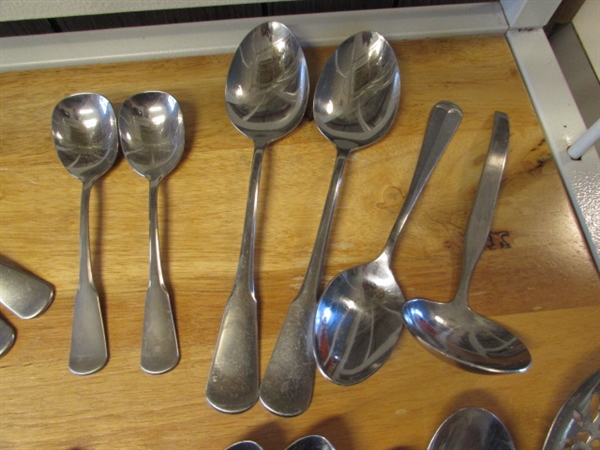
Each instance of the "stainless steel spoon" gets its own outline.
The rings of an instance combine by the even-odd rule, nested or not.
[[[234,126],[242,133],[254,141],[254,151],[239,262],[233,289],[227,301],[206,388],[207,401],[217,410],[228,413],[239,413],[249,408],[257,401],[259,388],[257,306],[254,282],[254,252],[255,228],[260,176],[264,151],[268,144],[292,131],[300,122],[306,110],[309,88],[308,72],[305,57],[298,41],[288,28],[277,22],[267,22],[253,29],[239,45],[229,69],[225,91],[227,112]]]
[[[507,373],[522,372],[530,368],[531,358],[529,351],[519,339],[502,326],[473,312],[468,305],[468,289],[475,266],[485,247],[491,224],[508,150],[509,132],[509,120],[505,114],[496,112],[492,139],[464,237],[463,262],[462,274],[457,291],[452,301],[445,303],[438,303],[423,299],[415,299],[404,304],[402,313],[408,329],[425,348],[432,350],[437,355],[441,355],[463,368],[477,372],[490,373]]]
[[[310,435],[301,438],[296,441],[286,448],[286,450],[336,450],[327,439],[322,436],[318,435]]]
[[[50,305],[54,297],[54,287],[46,281],[34,275],[5,264],[0,262],[0,303],[4,305],[21,319],[32,319],[42,314]]]
[[[580,383],[575,390],[571,393],[558,412],[552,424],[547,436],[542,450],[588,450],[597,449],[600,443],[600,370],[596,370]]]
[[[508,431],[500,420],[494,415],[485,409],[473,407],[467,407],[459,410],[449,416],[438,429],[429,444],[427,450],[454,450],[458,449],[481,450],[516,450],[513,441]]]
[[[4,319],[0,317],[0,357],[6,354],[12,347],[15,341],[15,331]]]
[[[260,390],[260,400],[268,410],[281,416],[293,416],[303,413],[311,402],[315,373],[315,362],[313,352],[313,323],[321,281],[324,256],[336,202],[341,184],[344,165],[351,152],[375,142],[384,136],[394,121],[398,107],[400,91],[400,75],[394,51],[384,37],[374,32],[365,31],[355,34],[340,44],[325,66],[316,87],[313,106],[315,122],[322,134],[337,147],[337,156],[332,177],[315,243],[304,281],[297,296],[290,306],[282,329],[265,373]]]
[[[137,94],[129,98],[123,103],[119,115],[119,130],[122,149],[125,157],[135,171],[149,180],[149,213],[150,269],[149,283],[146,295],[141,357],[141,368],[149,374],[161,374],[171,369],[179,362],[179,353],[176,330],[168,291],[165,285],[161,265],[158,226],[157,198],[159,185],[163,178],[175,168],[183,154],[185,137],[182,112],[176,99],[167,93],[156,91],[150,91]]]
[[[255,442],[253,441],[244,440],[246,441],[241,441],[233,444],[225,449],[226,450],[263,450],[263,448]]]
[[[107,362],[108,354],[100,301],[93,279],[90,256],[89,233],[89,206],[90,194],[93,184],[108,171],[115,161],[118,153],[118,134],[116,117],[111,103],[103,96],[91,93],[82,93],[70,96],[62,100],[55,106],[52,116],[52,127],[54,142],[59,158],[67,170],[83,183],[80,213],[80,261],[79,284],[75,299],[69,367],[72,372],[79,375],[91,374],[101,369]]]
[[[317,308],[314,323],[314,351],[317,364],[324,376],[333,382],[342,385],[351,385],[363,381],[375,373],[389,357],[397,343],[403,326],[401,311],[405,299],[390,267],[395,246],[410,213],[438,161],[461,122],[462,112],[458,106],[449,102],[440,102],[432,109],[417,166],[405,201],[382,253],[373,261],[344,271],[332,279],[322,295]]]

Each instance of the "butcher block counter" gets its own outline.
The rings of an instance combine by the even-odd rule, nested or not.
[[[268,450],[282,449],[304,435],[321,433],[339,450],[423,450],[439,425],[451,413],[464,406],[480,406],[493,412],[505,423],[520,450],[540,449],[555,414],[571,390],[597,367],[600,359],[600,280],[507,42],[501,35],[392,42],[401,68],[401,96],[398,118],[384,139],[351,155],[346,168],[326,255],[323,285],[341,270],[369,261],[380,253],[406,195],[418,157],[429,111],[438,100],[457,102],[465,114],[460,128],[441,159],[409,219],[394,256],[393,269],[406,298],[452,299],[461,271],[463,235],[490,140],[495,110],[505,112],[511,121],[510,149],[488,245],[477,267],[470,291],[471,309],[506,326],[524,342],[532,354],[533,365],[526,373],[490,376],[466,372],[427,353],[405,329],[394,353],[381,369],[365,382],[349,387],[336,386],[317,374],[311,408],[295,419],[272,415],[259,403],[240,415],[218,413],[206,402],[205,389],[224,306],[234,283],[254,144],[231,125],[224,107],[224,86],[232,54],[4,73],[0,77],[0,249],[1,261],[37,274],[54,285],[57,296],[45,314],[32,320],[19,320],[3,307],[1,313],[18,332],[14,347],[0,361],[0,447],[4,449],[223,449],[237,441],[250,438]],[[164,375],[150,375],[139,369],[145,293],[148,280],[148,183],[120,156],[112,170],[95,185],[91,196],[90,229],[93,273],[103,303],[110,358],[103,370],[88,376],[73,375],[68,368],[73,303],[78,282],[78,237],[81,183],[67,173],[56,155],[49,125],[53,106],[64,97],[77,92],[97,92],[109,98],[117,110],[128,96],[146,90],[164,90],[179,99],[186,128],[185,154],[177,168],[161,184],[159,198],[161,248],[166,282],[173,302],[181,353],[179,365]],[[315,239],[335,159],[335,148],[317,131],[310,106],[298,129],[270,146],[265,155],[258,206],[255,267],[259,317],[261,374],[265,369],[287,311],[303,280]],[[312,88],[334,48],[305,48]]]

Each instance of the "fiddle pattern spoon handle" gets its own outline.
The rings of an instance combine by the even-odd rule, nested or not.
[[[108,354],[100,301],[93,279],[91,266],[89,236],[89,207],[90,193],[93,185],[93,181],[83,183],[80,212],[80,261],[79,284],[75,299],[69,362],[69,367],[72,372],[79,375],[90,374],[99,370],[107,363]]]
[[[339,149],[317,236],[305,278],[299,293],[290,306],[282,329],[264,375],[260,390],[260,400],[267,409],[275,414],[289,417],[299,415],[308,409],[312,398],[316,364],[313,352],[313,322],[317,305],[319,285],[322,273],[323,261],[336,203],[340,188],[344,168],[348,155],[348,151]]]
[[[494,119],[494,126],[490,145],[467,226],[465,230],[462,273],[456,295],[455,300],[467,303],[467,294],[474,269],[485,247],[491,224],[508,152],[509,136],[510,132],[508,115],[496,111]]]
[[[145,307],[141,357],[141,366],[144,371],[151,374],[160,374],[172,369],[179,361],[179,351],[173,314],[169,295],[164,282],[161,263],[158,227],[158,187],[162,178],[150,180],[149,201],[149,234],[150,256],[150,278],[145,300]]]
[[[217,410],[228,413],[238,413],[246,410],[257,402],[259,389],[258,348],[257,304],[255,295],[254,276],[254,252],[256,217],[261,170],[265,147],[264,145],[257,145],[254,152],[239,261],[234,287],[226,304],[222,320],[214,356],[207,383],[206,390],[207,401]]]

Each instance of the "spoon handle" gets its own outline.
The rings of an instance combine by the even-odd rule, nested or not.
[[[456,131],[462,119],[462,110],[455,104],[447,101],[443,101],[436,104],[431,111],[420,154],[412,181],[405,201],[382,253],[387,260],[391,260],[394,249],[405,223],[426,183],[430,177],[440,158]]]
[[[13,345],[15,340],[15,332],[11,325],[8,324],[5,320],[0,317],[0,357],[9,351]]]
[[[260,177],[265,146],[257,146],[254,152],[239,261],[234,287],[225,307],[215,351],[206,387],[206,395],[208,403],[219,411],[227,413],[238,413],[247,410],[257,402],[259,387],[257,305],[254,282],[254,255],[255,229]]]
[[[322,273],[323,261],[336,203],[341,184],[344,166],[348,156],[348,150],[339,150],[317,236],[305,278],[299,293],[291,304],[261,384],[260,393],[260,400],[267,409],[275,414],[288,417],[300,415],[309,407],[312,397],[316,365],[313,352],[313,326],[318,297],[318,291]]]
[[[150,258],[150,278],[145,300],[145,308],[143,332],[141,355],[141,366],[144,371],[151,374],[158,374],[163,373],[173,368],[179,360],[179,352],[175,325],[169,295],[164,282],[161,265],[158,226],[158,208],[157,201],[160,178],[150,181],[149,202]]]
[[[107,362],[108,354],[100,302],[93,280],[90,255],[89,234],[89,206],[90,194],[93,183],[84,183],[81,196],[80,217],[80,261],[79,284],[75,299],[69,363],[70,370],[76,375],[88,375],[101,369]]]
[[[467,303],[467,293],[474,269],[485,247],[491,225],[508,151],[509,137],[509,120],[506,114],[496,111],[494,119],[494,126],[490,145],[469,219],[464,236],[463,262],[462,273],[455,299]]]

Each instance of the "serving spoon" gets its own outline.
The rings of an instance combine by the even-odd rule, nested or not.
[[[72,372],[79,375],[91,374],[101,369],[107,362],[108,354],[100,300],[93,279],[90,254],[89,233],[89,206],[90,194],[93,184],[113,166],[118,153],[118,141],[117,120],[112,106],[108,99],[100,95],[92,93],[80,93],[65,98],[55,106],[52,116],[52,130],[55,147],[60,160],[69,173],[80,180],[83,185],[81,197],[80,218],[80,261],[79,284],[75,299],[70,350],[69,367]]]
[[[267,22],[256,27],[246,36],[237,49],[230,66],[225,89],[226,109],[232,123],[240,132],[254,141],[254,150],[240,254],[234,286],[225,306],[215,352],[206,387],[206,395],[208,403],[219,411],[227,413],[238,413],[248,409],[257,401],[259,389],[257,306],[254,282],[254,253],[255,229],[261,168],[265,149],[271,142],[284,136],[297,127],[305,112],[308,99],[309,85],[307,64],[300,44],[288,28],[278,22]]]
[[[390,356],[399,338],[403,325],[401,312],[404,297],[390,266],[394,249],[403,228],[418,198],[437,163],[461,122],[462,112],[457,105],[447,101],[437,103],[432,109],[416,169],[405,201],[382,253],[373,261],[344,271],[332,279],[319,300],[314,321],[314,351],[317,364],[323,375],[335,384],[350,385],[363,381],[375,373]]]
[[[134,95],[124,102],[119,112],[119,129],[121,145],[125,158],[134,170],[149,181],[149,223],[150,269],[148,289],[146,294],[141,356],[141,366],[144,371],[151,374],[161,374],[171,369],[179,362],[179,353],[176,330],[168,291],[165,284],[161,265],[158,226],[158,208],[157,201],[159,184],[177,165],[183,153],[185,138],[183,116],[179,105],[175,98],[166,93],[158,91],[149,91]]]
[[[398,109],[400,90],[400,75],[394,51],[384,37],[375,32],[366,31],[355,34],[342,42],[327,62],[316,86],[313,105],[314,119],[321,133],[336,146],[337,154],[334,169],[317,235],[305,278],[298,294],[290,306],[281,331],[264,375],[260,390],[260,400],[269,411],[282,416],[296,416],[307,409],[311,401],[315,374],[315,361],[313,353],[313,324],[322,274],[323,262],[334,211],[341,184],[344,165],[351,152],[374,143],[385,135],[393,123]]]
[[[482,408],[468,407],[459,410],[450,415],[439,427],[426,450],[453,450],[458,449],[481,450],[515,450],[514,442],[505,426],[494,414]]]
[[[508,151],[509,133],[509,120],[505,114],[496,112],[492,137],[487,157],[464,237],[463,262],[462,273],[457,291],[453,299],[447,303],[440,303],[422,299],[411,300],[403,305],[402,314],[408,329],[425,347],[453,362],[462,368],[476,372],[489,373],[513,373],[526,371],[531,366],[531,356],[524,344],[512,333],[499,324],[475,313],[468,307],[468,289],[475,266],[486,245]]]

